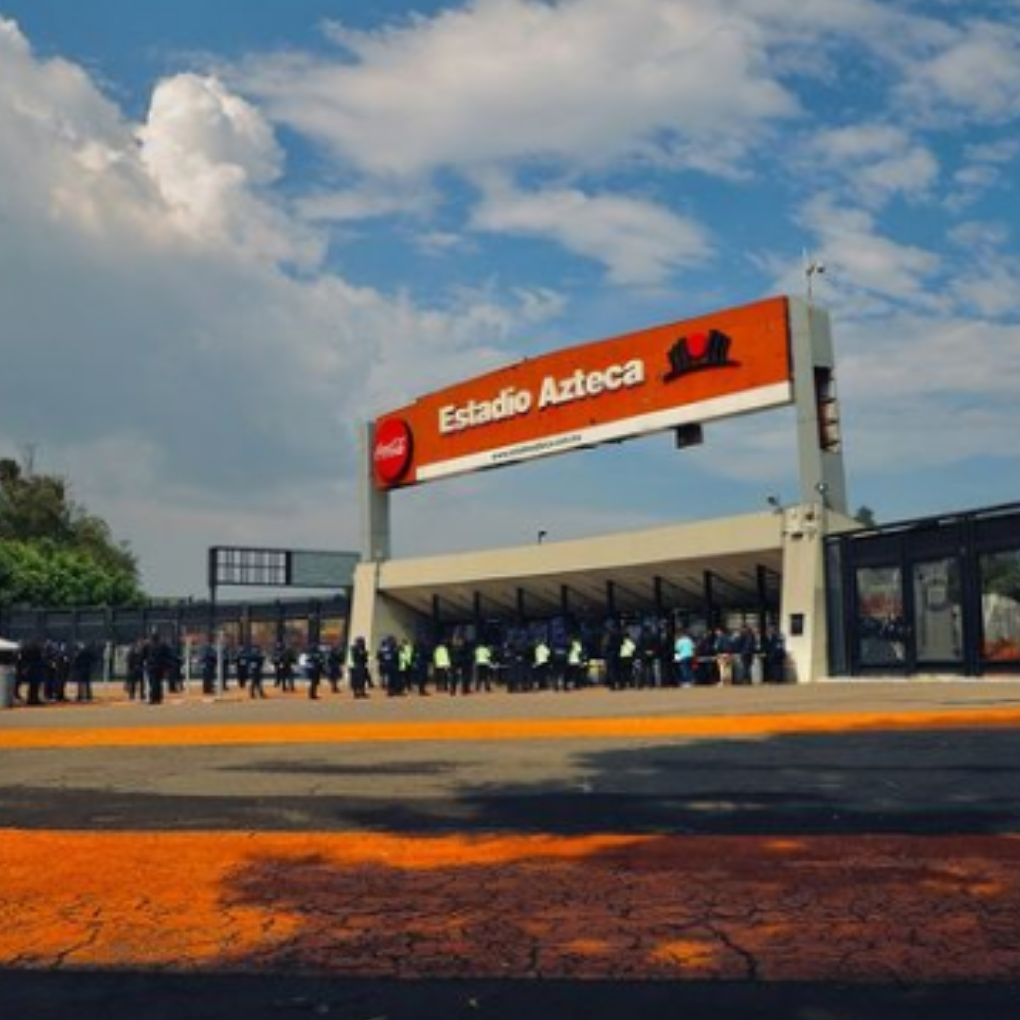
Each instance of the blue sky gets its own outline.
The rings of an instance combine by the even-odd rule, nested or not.
[[[834,317],[851,504],[871,506],[884,521],[1020,499],[1018,163],[1020,159],[1020,2],[810,0],[495,0],[411,4],[388,0],[146,0],[0,0],[0,454],[33,452],[39,468],[69,474],[78,496],[138,552],[149,589],[164,594],[201,593],[206,546],[235,543],[332,548],[357,547],[358,424],[429,390],[533,353],[784,293],[803,294],[805,251],[826,264],[815,294]],[[669,435],[421,488],[395,499],[397,551],[418,554],[529,541],[541,527],[554,539],[757,510],[767,495],[794,496],[796,463],[788,411],[709,426],[704,447],[678,454]]]

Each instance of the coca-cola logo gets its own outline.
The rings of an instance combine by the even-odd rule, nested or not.
[[[413,450],[412,432],[404,419],[395,418],[386,420],[377,428],[373,453],[373,458],[376,474],[380,481],[388,485],[398,482],[406,473],[411,463]]]

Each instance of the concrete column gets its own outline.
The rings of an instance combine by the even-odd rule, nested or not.
[[[783,565],[780,630],[785,635],[789,661],[789,679],[799,682],[814,681],[827,675],[827,628],[824,583],[824,538],[827,512],[820,502],[793,505],[784,511],[782,539]]]
[[[429,622],[429,618],[421,615],[385,595],[380,586],[384,565],[377,562],[361,563],[356,567],[350,625],[350,638],[363,637],[369,648],[375,649],[383,637],[390,635],[398,639],[404,638],[415,639],[421,624]]]
[[[391,555],[391,531],[390,494],[376,485],[373,459],[375,424],[371,422],[366,424],[363,433],[361,455],[361,470],[359,484],[362,512],[362,559],[366,561],[387,560]]]
[[[796,298],[789,298],[789,307],[794,378],[794,400],[796,408],[801,502],[805,504],[818,502],[840,514],[847,513],[847,490],[842,448],[840,442],[825,449],[822,444],[822,417],[831,418],[830,429],[838,433],[839,406],[835,393],[835,359],[829,315],[824,310]]]

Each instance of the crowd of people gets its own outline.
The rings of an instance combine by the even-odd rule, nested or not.
[[[786,649],[784,636],[773,626],[760,631],[746,625],[734,630],[721,627],[673,631],[664,625],[629,627],[610,625],[599,633],[534,634],[526,629],[505,631],[497,640],[473,640],[458,630],[432,644],[422,640],[384,638],[372,657],[361,638],[354,639],[349,657],[352,691],[361,697],[374,682],[387,695],[444,693],[452,695],[491,691],[499,686],[514,694],[537,690],[567,691],[602,685],[614,690],[783,682],[786,677]]]
[[[87,643],[77,642],[62,642],[29,640],[19,648],[15,662],[15,699],[31,705],[71,701],[88,702],[93,700],[93,680],[99,659],[96,649]]]
[[[206,644],[193,662],[204,695],[217,695],[236,687],[253,699],[265,698],[269,669],[273,687],[281,693],[297,692],[299,680],[308,698],[315,700],[325,688],[337,695],[348,689],[355,698],[368,698],[373,691],[388,697],[439,694],[454,696],[504,689],[513,694],[543,690],[568,691],[597,686],[620,690],[783,682],[787,668],[784,636],[774,627],[675,629],[664,620],[636,624],[608,623],[599,630],[571,631],[563,627],[505,628],[476,636],[472,628],[457,628],[435,640],[385,637],[374,650],[359,636],[347,648],[315,644],[303,650],[282,643],[267,654],[256,644],[224,648]],[[17,657],[15,696],[30,705],[73,700],[85,703],[93,699],[93,678],[100,655],[88,644],[26,641]],[[124,689],[130,699],[160,705],[166,693],[183,692],[186,671],[183,651],[156,632],[128,648]]]

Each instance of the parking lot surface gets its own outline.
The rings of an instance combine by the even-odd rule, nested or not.
[[[98,703],[0,712],[0,998],[21,1016],[85,1016],[101,1002],[104,1016],[229,1016],[277,1016],[290,1012],[375,1017],[661,1015],[856,1017],[1020,1016],[1020,685],[1008,683],[859,683],[793,687],[416,698],[272,697],[262,702],[181,694],[160,707],[126,703],[113,691]]]

